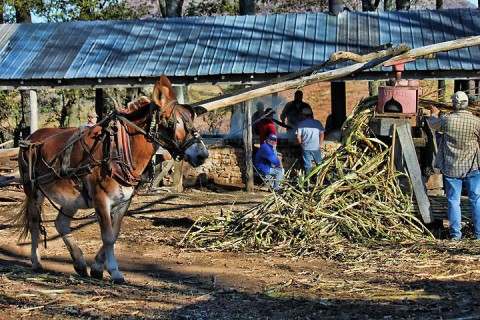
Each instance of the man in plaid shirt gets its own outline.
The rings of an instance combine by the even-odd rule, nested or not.
[[[443,117],[437,117],[439,110],[434,106],[429,107],[433,115],[429,118],[429,123],[432,129],[443,133],[443,138],[439,146],[435,164],[440,170],[444,176],[446,196],[448,205],[448,216],[450,223],[449,232],[452,239],[457,240],[461,239],[461,218],[460,199],[462,191],[462,186],[464,182],[472,210],[472,218],[474,226],[475,238],[480,241],[480,150],[479,146],[480,136],[480,119],[465,109],[468,104],[468,97],[463,91],[458,91],[451,97],[454,109],[452,113]]]

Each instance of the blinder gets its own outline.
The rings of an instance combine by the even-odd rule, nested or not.
[[[191,114],[191,118],[186,117],[183,112],[178,112],[180,115],[186,131],[186,138],[181,143],[176,137],[175,132],[177,128],[177,120],[175,116],[175,111],[178,105],[177,100],[171,100],[159,111],[153,99],[150,104],[150,115],[151,121],[148,133],[147,138],[164,147],[171,154],[175,161],[179,161],[184,159],[186,150],[195,143],[201,143],[201,135],[195,130],[191,119],[195,117],[195,113],[192,107],[186,104],[181,106],[186,108]],[[173,109],[168,117],[162,117],[165,112],[173,103]],[[165,141],[167,144],[163,144],[159,141]]]

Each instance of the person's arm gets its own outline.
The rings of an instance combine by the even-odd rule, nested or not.
[[[301,146],[302,142],[302,139],[300,134],[297,134],[297,135],[296,137],[298,142]]]
[[[319,137],[319,148],[321,149],[323,144],[324,136],[324,131],[321,131]]]
[[[285,123],[285,120],[288,113],[290,109],[290,103],[287,103],[284,107],[280,115],[280,119],[282,123]]]
[[[279,158],[278,157],[275,153],[272,147],[267,149],[268,150],[265,156],[266,159],[275,167],[281,167],[281,163]]]
[[[433,105],[430,106],[431,116],[427,119],[428,123],[433,130],[439,131],[441,132],[442,131],[443,121],[441,117],[438,117],[439,111],[440,110]]]
[[[301,146],[302,142],[302,138],[301,136],[302,132],[301,128],[297,128],[296,133],[295,131],[296,135],[297,141]]]

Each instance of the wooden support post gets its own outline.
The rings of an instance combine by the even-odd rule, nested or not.
[[[38,128],[38,110],[37,95],[36,91],[32,90],[29,91],[30,108],[31,112],[30,123],[30,133],[31,133],[35,132]]]
[[[244,101],[243,106],[245,119],[244,124],[243,137],[245,152],[245,159],[246,169],[245,174],[246,188],[247,192],[254,192],[254,185],[253,162],[253,153],[252,130],[251,123],[252,125],[251,116],[252,100],[249,100],[245,102]]]
[[[346,86],[345,82],[331,82],[331,99],[332,119],[331,123],[332,125],[332,129],[337,129],[341,128],[346,119]]]
[[[173,176],[174,186],[175,191],[179,192],[183,192],[183,161],[175,161],[174,164],[174,172]]]
[[[155,187],[158,187],[167,174],[169,173],[173,166],[175,162],[172,158],[171,160],[165,160],[165,165],[162,170],[162,163],[156,164],[155,171],[160,173],[154,178],[153,186]]]
[[[103,89],[99,88],[98,87],[95,91],[95,110],[98,116],[99,121],[100,120],[103,119],[104,113],[104,98]]]
[[[434,222],[434,218],[430,202],[426,192],[426,186],[422,179],[422,176],[411,134],[411,128],[409,124],[397,125],[397,133],[403,156],[410,178],[411,179],[415,197],[424,223],[430,223]]]
[[[446,81],[444,80],[438,80],[438,94],[439,100],[443,102],[447,102],[448,100],[447,96],[446,95]]]

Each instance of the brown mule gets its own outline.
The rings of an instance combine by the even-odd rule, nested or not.
[[[83,257],[82,251],[71,234],[71,221],[78,209],[94,208],[100,228],[102,244],[91,267],[90,275],[95,278],[102,279],[104,268],[108,271],[113,282],[120,283],[124,282],[124,277],[119,271],[114,252],[114,245],[119,234],[122,219],[130,204],[136,188],[140,183],[149,163],[159,146],[168,150],[173,157],[186,160],[194,167],[201,165],[208,156],[208,152],[199,135],[193,127],[194,111],[190,106],[177,103],[175,94],[170,82],[165,75],[154,85],[153,100],[143,97],[130,104],[126,110],[113,113],[93,127],[71,128],[41,128],[21,143],[19,154],[19,166],[26,199],[20,212],[15,218],[23,228],[23,236],[31,235],[31,258],[33,270],[42,270],[41,260],[38,245],[43,228],[41,213],[43,202],[46,198],[58,207],[59,213],[55,221],[56,228],[63,239],[72,258],[76,272],[82,276],[88,276],[87,265]]]

